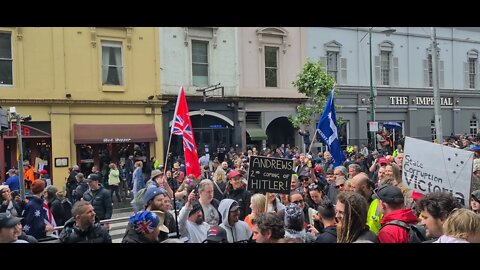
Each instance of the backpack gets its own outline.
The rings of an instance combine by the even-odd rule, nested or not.
[[[387,225],[395,225],[403,228],[407,230],[409,234],[409,243],[419,243],[423,242],[427,240],[426,235],[426,231],[423,225],[411,224],[409,225],[402,221],[398,220],[392,220],[384,225],[382,228],[386,226]]]
[[[135,197],[131,202],[133,207],[136,208],[136,211],[141,211],[144,207],[144,195],[147,188],[146,187],[141,189],[137,192],[137,193]]]

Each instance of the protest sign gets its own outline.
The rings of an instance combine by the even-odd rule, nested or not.
[[[249,161],[248,182],[247,188],[249,191],[264,192],[282,193],[286,194],[290,193],[291,177],[293,170],[293,160],[255,156],[251,156]]]
[[[417,139],[406,137],[405,142],[405,149],[403,163],[402,180],[409,188],[425,194],[438,191],[445,191],[450,193],[464,205],[468,205],[469,201],[471,181],[473,157],[473,152],[454,148]]]

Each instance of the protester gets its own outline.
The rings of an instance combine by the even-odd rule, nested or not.
[[[435,239],[440,237],[443,233],[443,225],[446,219],[451,212],[456,208],[461,208],[462,206],[450,193],[444,192],[434,192],[425,195],[418,203],[418,208],[421,214],[421,223],[425,226],[427,238],[431,238]]]
[[[280,239],[284,238],[285,232],[284,226],[284,222],[280,219],[276,213],[261,213],[252,220],[253,227],[252,231],[253,233],[253,239],[257,243],[278,243]]]
[[[16,217],[18,217],[22,216],[22,213],[25,206],[25,203],[21,201],[19,197],[15,198],[12,198],[12,194],[10,189],[9,186],[5,185],[0,185],[1,200],[0,209],[0,213],[2,213],[6,212]]]
[[[25,233],[34,237],[38,240],[46,237],[47,233],[52,232],[53,228],[51,224],[46,224],[44,220],[48,220],[47,214],[43,207],[43,194],[45,187],[45,181],[39,180],[33,183],[31,187],[32,192],[34,196],[28,197],[29,201],[25,207],[23,214],[24,219],[22,221],[23,229]]]
[[[72,212],[72,217],[65,223],[65,227],[60,234],[60,241],[63,243],[111,243],[112,241],[111,237],[105,229],[100,224],[96,218],[96,214],[92,205],[86,201],[78,201],[73,205]]]
[[[19,225],[22,219],[14,216],[9,213],[0,213],[0,243],[28,243],[27,241],[18,239],[18,234],[16,231],[16,227],[18,223]]]
[[[7,174],[9,175],[9,176],[5,183],[10,189],[12,192],[21,190],[20,189],[20,186],[19,177],[17,174],[17,170],[15,169],[10,169]]]
[[[226,230],[221,227],[222,226],[217,225],[217,226],[210,227],[207,232],[207,238],[201,243],[228,243]]]
[[[86,180],[90,188],[85,192],[83,196],[83,200],[91,203],[95,210],[96,215],[100,220],[111,219],[112,215],[113,207],[111,193],[107,190],[101,185],[99,183],[99,176],[93,173],[88,176]],[[108,232],[109,228],[109,224],[105,222],[104,227]]]
[[[244,187],[242,181],[240,172],[237,170],[232,170],[228,175],[230,180],[230,184],[225,198],[232,199],[238,202],[240,209],[240,216],[239,218],[243,221],[248,214],[250,214],[250,210],[249,206],[250,202],[250,194]]]
[[[354,192],[340,192],[337,197],[337,201],[335,205],[335,217],[337,221],[337,243],[346,243],[365,242],[378,243],[378,239],[374,233],[370,231],[366,223],[368,204],[366,198],[358,193]]]
[[[221,201],[218,209],[222,217],[222,223],[219,225],[227,231],[227,237],[229,243],[242,242],[248,241],[252,235],[252,232],[246,222],[240,220],[240,207],[239,203],[231,199],[225,199]]]
[[[251,230],[253,230],[253,227],[252,220],[262,213],[264,213],[265,212],[266,196],[260,193],[255,193],[251,198],[250,206],[251,212],[251,214],[247,215],[247,216],[244,221],[246,222]]]
[[[439,237],[440,238],[433,243],[480,243],[480,216],[472,211],[464,208],[459,209],[454,209],[450,214],[445,221],[443,225],[443,235]]]
[[[317,209],[318,210],[318,214],[320,221],[323,225],[324,229],[316,238],[315,243],[337,243],[337,232],[335,218],[335,208],[332,202],[325,198],[320,204]]]
[[[159,240],[159,235],[161,231],[162,231],[168,234],[169,230],[163,223],[164,219],[164,213],[159,211],[155,212],[156,213],[146,210],[144,211],[140,211],[135,213],[129,217],[129,223],[125,234],[122,240],[122,243],[159,243],[167,238]]]
[[[205,222],[212,226],[220,225],[221,219],[220,215],[218,211],[219,201],[214,198],[214,185],[212,181],[208,179],[204,179],[199,183],[197,188],[198,190],[199,200],[198,200],[202,207],[204,215]]]
[[[474,190],[471,195],[471,199],[470,203],[471,209],[474,213],[479,214],[480,214],[480,190]]]
[[[378,204],[381,210],[384,215],[381,221],[382,226],[378,234],[379,243],[407,243],[410,241],[409,232],[410,231],[391,222],[395,221],[399,221],[403,223],[407,226],[411,224],[418,224],[418,219],[417,217],[410,208],[403,208],[404,204],[404,198],[400,188],[392,185],[384,185],[376,193],[379,200]]]
[[[207,232],[210,227],[210,225],[204,221],[204,215],[201,204],[196,201],[196,195],[193,189],[189,194],[186,202],[184,206],[181,210],[178,219],[179,232],[182,237],[188,237],[188,243],[202,243],[207,237]]]

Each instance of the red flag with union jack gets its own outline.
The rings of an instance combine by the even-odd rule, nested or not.
[[[195,142],[194,135],[190,118],[189,113],[188,105],[187,104],[183,86],[182,86],[177,100],[175,112],[174,117],[174,121],[171,132],[173,134],[182,136],[183,140],[183,145],[186,169],[186,174],[188,175],[192,174],[196,177],[200,177],[201,173],[200,165],[198,160],[197,147]]]

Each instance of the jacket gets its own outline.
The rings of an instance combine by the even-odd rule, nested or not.
[[[59,199],[55,197],[53,200],[48,202],[48,206],[50,209],[55,220],[57,226],[63,226],[66,221],[66,214],[63,208]]]
[[[111,193],[102,186],[97,190],[93,191],[90,189],[85,192],[83,196],[83,200],[90,202],[94,208],[96,215],[100,220],[109,219],[112,217],[112,212],[113,208],[111,196]]]
[[[46,238],[46,231],[45,224],[44,220],[48,220],[46,212],[43,208],[43,200],[35,196],[31,196],[29,201],[25,208],[23,215],[24,219],[21,222],[25,233],[34,237],[38,240],[39,239]]]
[[[83,195],[88,189],[89,188],[87,183],[85,181],[81,181],[83,182],[78,183],[78,185],[76,189],[74,195],[75,193],[75,201],[80,201],[83,196]]]
[[[329,226],[325,228],[323,232],[318,235],[315,241],[315,243],[337,243],[337,232],[336,227],[334,224],[333,226]]]
[[[418,223],[418,218],[409,207],[408,209],[403,209],[397,210],[385,215],[384,216],[381,221],[382,227],[379,232],[378,236],[380,243],[408,243],[410,238],[407,230],[399,226],[387,223],[393,220],[399,220],[404,222],[408,225]]]
[[[64,228],[60,234],[60,242],[65,243],[112,243],[111,237],[108,233],[103,227],[100,223],[95,223],[87,228],[89,229],[84,231],[79,228],[75,226],[75,222],[74,218],[70,218],[65,224]]]
[[[229,243],[232,243],[242,241],[247,241],[252,237],[252,232],[249,227],[247,223],[240,219],[232,226],[228,224],[229,212],[230,208],[234,201],[235,200],[229,199],[225,199],[221,201],[218,209],[222,217],[222,223],[219,225],[226,230],[227,234],[227,239]]]
[[[442,235],[442,236],[432,243],[470,243],[466,240],[449,236],[446,235]]]
[[[189,215],[193,208],[191,205],[187,208],[187,203],[180,211],[178,216],[178,220],[179,232],[182,237],[188,237],[188,243],[202,243],[207,237],[207,233],[210,226],[208,223],[204,222],[201,224],[197,224],[189,220],[188,219]]]
[[[360,234],[358,238],[354,241],[351,243],[379,243],[379,241],[377,237],[373,232],[368,229],[365,230]]]
[[[381,221],[383,217],[383,214],[378,206],[379,199],[374,199],[370,204],[367,215],[367,224],[372,232],[378,235],[378,233],[381,228]]]

